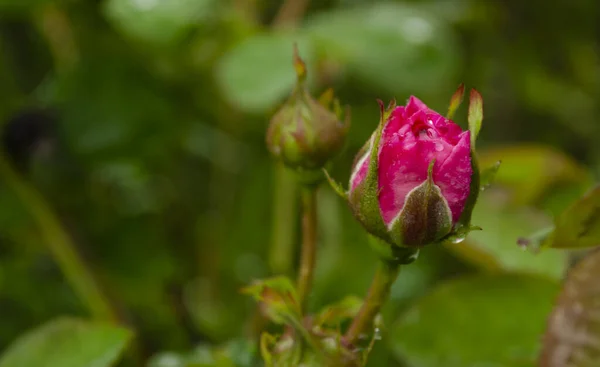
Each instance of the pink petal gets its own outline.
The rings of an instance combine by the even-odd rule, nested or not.
[[[460,139],[458,143],[453,149],[449,157],[444,161],[439,170],[434,170],[434,181],[440,188],[443,195],[446,199],[452,212],[454,222],[458,221],[470,192],[471,177],[473,172],[471,163],[470,146],[470,131],[465,131],[460,135]]]
[[[428,140],[417,139],[410,132],[403,137],[391,130],[390,126],[384,127],[384,134],[385,140],[381,146],[379,154],[379,177],[378,175],[380,193],[379,200],[384,222],[389,225],[392,220],[397,216],[404,205],[405,198],[408,193],[427,179],[427,172],[430,162],[435,158],[434,171],[434,179],[436,172],[450,155],[454,147],[442,139]]]
[[[425,103],[424,103],[419,99],[417,97],[411,96],[408,101],[406,105],[406,112],[407,116],[406,117],[410,116],[418,111],[423,111],[427,112],[431,111]]]

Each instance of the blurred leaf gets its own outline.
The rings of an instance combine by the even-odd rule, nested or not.
[[[0,11],[28,11],[36,7],[53,1],[54,0],[0,0]]]
[[[250,295],[261,304],[265,312],[272,321],[281,324],[290,324],[300,328],[302,320],[302,315],[297,293],[295,288],[288,277],[280,276],[263,280],[255,281],[254,284],[243,289],[243,292]]]
[[[498,161],[502,161],[502,166],[495,178],[496,183],[511,189],[514,203],[521,204],[532,204],[548,195],[550,189],[557,190],[559,185],[567,185],[576,188],[572,201],[590,186],[591,176],[589,172],[577,162],[565,154],[550,147],[535,145],[515,145],[510,146],[488,149],[480,152],[479,159],[481,167],[491,166]]]
[[[427,12],[405,4],[389,3],[334,10],[321,14],[309,20],[307,31],[314,37],[316,44],[327,56],[347,66],[365,81],[397,95],[429,93],[451,83],[458,63],[458,56],[452,31],[448,26]]]
[[[261,112],[274,107],[279,102],[291,91],[296,82],[296,78],[293,62],[293,47],[296,42],[300,50],[300,55],[305,61],[309,69],[308,78],[312,76],[310,71],[312,67],[312,48],[308,40],[303,35],[284,33],[266,33],[250,37],[226,53],[217,65],[217,80],[227,99],[236,107],[247,112]]]
[[[113,22],[125,35],[146,42],[163,45],[178,41],[187,31],[209,17],[217,4],[217,0],[106,0],[104,4],[104,12],[107,18]]]
[[[580,248],[591,247],[600,245],[600,186],[597,186],[582,198],[574,203],[563,213],[556,219],[554,231],[542,245],[557,248]]]
[[[596,251],[590,254],[571,269],[548,322],[548,326],[544,339],[539,367],[590,367],[600,365],[600,345],[597,341],[600,337],[600,320],[598,316],[600,311],[598,279],[600,275],[600,252]]]
[[[314,324],[319,326],[324,325],[324,326],[339,327],[341,323],[355,316],[358,312],[363,302],[360,298],[353,296],[348,296],[334,304],[326,306],[316,317]]]
[[[151,357],[147,364],[147,367],[186,367],[186,361],[185,357],[177,353],[171,352],[162,352],[158,354]]]
[[[447,244],[448,248],[464,259],[476,265],[489,270],[497,270],[533,273],[547,276],[558,280],[562,275],[566,266],[566,257],[562,252],[554,251],[547,251],[535,254],[522,248],[517,245],[517,239],[524,233],[531,233],[546,227],[550,224],[549,219],[538,211],[530,208],[513,208],[507,205],[508,197],[501,189],[489,189],[481,193],[473,214],[473,224],[482,227],[482,231],[472,231],[464,242],[456,244]]]
[[[502,275],[488,276],[478,275],[453,280],[441,285],[404,313],[392,328],[390,343],[395,354],[399,358],[407,361],[411,367],[532,366],[538,349],[539,336],[543,331],[546,318],[551,309],[551,302],[557,288],[553,282],[535,277],[512,275]]]
[[[162,352],[153,356],[148,363],[148,367],[252,367],[256,365],[255,357],[258,357],[256,342],[243,339],[233,339],[223,345],[217,346],[206,344],[197,345],[191,352],[184,354],[172,352]]]
[[[70,318],[59,318],[25,334],[18,339],[8,348],[0,359],[0,367],[107,367],[112,365],[123,351],[132,335],[127,329],[106,324],[92,323]]]
[[[195,324],[199,330],[217,340],[222,340],[239,330],[239,325],[244,322],[242,319],[244,315],[236,308],[232,305],[226,305],[225,301],[219,298],[215,297],[213,287],[211,287],[209,279],[205,278],[198,278],[188,283],[185,287],[183,301]]]
[[[218,360],[228,361],[232,366],[239,367],[251,367],[256,365],[258,355],[258,346],[254,340],[243,339],[232,339],[215,351]]]

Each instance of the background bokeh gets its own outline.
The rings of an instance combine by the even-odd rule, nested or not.
[[[448,0],[382,1],[370,0],[291,0],[282,11],[282,0],[0,0],[0,111],[5,157],[13,166],[0,169],[0,350],[22,333],[60,315],[90,315],[58,264],[51,246],[54,218],[73,242],[123,320],[135,329],[138,352],[153,366],[209,366],[213,345],[238,355],[237,366],[249,365],[245,337],[252,334],[255,304],[238,290],[255,279],[273,274],[294,274],[299,233],[297,192],[289,173],[273,164],[263,143],[269,118],[293,87],[292,49],[296,42],[308,65],[312,88],[317,94],[331,86],[344,104],[351,106],[352,126],[346,149],[332,164],[332,176],[347,183],[352,158],[379,121],[376,99],[405,101],[412,93],[440,112],[446,111],[450,97],[461,81],[483,94],[485,119],[478,144],[482,168],[503,160],[495,185],[484,191],[472,221],[483,228],[458,245],[425,249],[417,263],[402,271],[385,312],[386,326],[370,360],[372,366],[474,366],[484,360],[487,366],[530,366],[536,355],[546,319],[567,264],[564,253],[550,250],[537,255],[516,246],[517,238],[535,233],[590,187],[600,173],[600,3],[596,1]],[[361,228],[329,187],[319,192],[319,255],[315,289],[310,301],[314,311],[349,294],[363,295],[371,279],[376,259]],[[463,106],[455,120],[465,128],[467,109]]]

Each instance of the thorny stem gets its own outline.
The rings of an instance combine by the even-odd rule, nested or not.
[[[95,319],[106,321],[117,322],[117,314],[112,308],[107,298],[100,289],[91,272],[77,252],[74,244],[63,228],[60,222],[38,191],[13,170],[9,163],[2,157],[0,157],[0,174],[19,197],[30,212],[33,218],[37,223],[44,241],[70,285]]]
[[[375,318],[388,298],[392,286],[398,275],[400,268],[400,263],[381,259],[379,262],[376,272],[367,294],[366,298],[357,315],[353,320],[344,337],[344,342],[350,345],[354,345],[366,336],[371,334]]]
[[[314,275],[314,271],[316,260],[316,246],[317,224],[317,208],[316,201],[317,187],[302,187],[302,207],[303,211],[302,224],[302,243],[300,265],[298,277],[298,294],[302,307],[302,311],[306,310],[308,296],[311,288]]]

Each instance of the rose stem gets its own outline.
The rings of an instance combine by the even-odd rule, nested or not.
[[[400,268],[400,263],[393,261],[389,261],[380,259],[374,277],[365,300],[358,313],[353,320],[344,337],[344,341],[350,345],[355,344],[366,335],[370,334],[373,327],[374,319],[380,311],[383,305],[389,297],[391,288],[398,275]]]
[[[280,29],[286,27],[290,28],[294,28],[298,22],[302,19],[309,5],[309,0],[286,0],[280,8],[272,23],[272,27],[276,29]]]
[[[317,191],[317,187],[303,187],[301,192],[303,213],[302,222],[302,241],[300,265],[298,277],[298,294],[300,302],[302,306],[302,310],[305,311],[307,306],[307,301],[313,279],[316,260],[316,245],[317,223],[317,202],[316,197]]]
[[[297,185],[290,171],[286,169],[283,165],[277,165],[274,180],[275,187],[273,207],[273,218],[270,250],[268,259],[271,270],[274,274],[280,274],[289,275],[292,271],[293,266],[294,240],[294,233],[296,228],[297,212]]]

